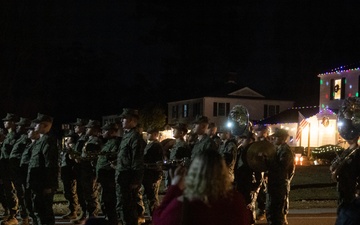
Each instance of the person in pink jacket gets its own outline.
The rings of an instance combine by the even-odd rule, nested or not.
[[[192,224],[201,225],[251,225],[251,215],[246,208],[246,204],[243,196],[239,193],[233,190],[228,174],[228,170],[222,157],[217,151],[205,151],[195,157],[190,166],[187,172],[185,167],[180,167],[176,169],[172,179],[172,182],[160,206],[153,212],[153,225],[188,225]]]

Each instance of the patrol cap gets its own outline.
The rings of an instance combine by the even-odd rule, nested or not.
[[[192,122],[195,124],[200,124],[204,123],[208,124],[209,122],[209,121],[208,117],[204,116],[197,116],[195,120]]]
[[[50,116],[39,113],[38,112],[37,118],[31,121],[35,123],[47,122],[51,123],[53,122],[53,118]]]
[[[177,123],[176,125],[171,128],[176,129],[178,129],[176,130],[183,131],[185,133],[189,132],[188,131],[188,129],[187,124],[183,123]]]
[[[75,123],[72,124],[75,126],[85,126],[88,122],[88,120],[80,118],[77,118]]]
[[[122,113],[119,117],[120,118],[131,117],[139,118],[139,114],[138,110],[127,108],[123,108],[123,112]]]
[[[157,133],[159,132],[159,129],[154,127],[149,127],[147,130],[147,132],[148,134]]]
[[[118,130],[118,127],[116,123],[108,122],[107,122],[100,128],[103,130]]]
[[[18,119],[18,116],[12,113],[7,113],[6,117],[1,120],[6,121],[15,121],[13,122],[18,121],[19,117]]]
[[[19,126],[22,126],[29,127],[31,123],[31,121],[27,118],[20,117],[20,121],[16,123],[15,124]]]
[[[278,137],[288,137],[289,135],[287,130],[283,129],[276,129],[273,135],[271,136]]]
[[[96,128],[100,129],[101,126],[99,121],[95,120],[89,120],[89,122],[84,126],[87,128]]]

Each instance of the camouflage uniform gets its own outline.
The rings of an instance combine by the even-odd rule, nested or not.
[[[33,193],[33,204],[36,218],[39,225],[55,225],[55,219],[52,206],[53,206],[53,198],[58,186],[58,181],[59,167],[58,163],[59,153],[56,139],[51,137],[47,134],[43,134],[35,143],[32,150],[32,154],[29,163],[27,182]],[[46,115],[38,114],[38,118],[32,121],[36,123],[48,122],[52,123],[52,118]]]
[[[192,157],[191,156],[191,151],[190,146],[186,143],[184,139],[176,139],[175,143],[171,149],[169,150],[170,152],[170,160],[179,160],[187,157],[188,158]]]
[[[83,189],[80,195],[82,194],[84,199],[86,203],[86,207],[82,209],[84,212],[85,208],[88,214],[87,217],[96,217],[98,214],[100,207],[99,208],[98,191],[98,186],[96,180],[96,165],[97,155],[101,149],[101,143],[100,139],[96,136],[89,136],[88,140],[84,144],[81,155],[79,160],[81,185]],[[100,124],[98,121],[90,120],[86,127],[87,128],[91,128],[96,127],[100,128]],[[86,215],[84,213],[82,218],[77,219],[74,223],[78,223],[80,221],[85,219]]]
[[[337,187],[338,197],[338,204],[336,225],[355,224],[360,224],[360,199],[358,195],[359,190],[357,187],[360,177],[360,147],[356,145],[356,148],[352,149],[347,149],[339,156],[342,160],[343,165],[338,167]],[[355,152],[351,154],[352,151],[356,151]]]
[[[237,148],[236,144],[234,140],[225,140],[223,143],[222,141],[219,147],[219,152],[223,157],[229,170],[229,176],[231,181],[234,181],[234,173],[235,165],[237,154]]]
[[[116,196],[115,171],[111,166],[111,162],[115,160],[119,149],[120,141],[117,137],[113,136],[108,139],[102,148],[99,154],[96,167],[97,180],[100,184],[102,188],[101,199],[101,205],[103,214],[107,217],[109,224],[113,225],[117,225],[118,221],[117,222],[116,205]],[[111,125],[106,124],[101,129],[110,129]]]
[[[138,223],[137,200],[137,196],[142,183],[144,171],[144,149],[146,144],[141,135],[137,132],[135,128],[129,130],[124,132],[124,135],[120,145],[119,152],[117,159],[116,176],[115,174],[116,183],[117,205],[117,211],[118,217],[124,225],[137,225]]]
[[[70,212],[62,217],[65,219],[75,219],[77,216],[77,214],[80,210],[79,204],[78,195],[76,191],[77,185],[75,173],[74,169],[75,165],[75,163],[74,159],[70,159],[70,155],[75,150],[70,147],[68,146],[69,147],[64,147],[64,148],[61,153],[61,179],[63,183],[64,195],[64,196],[69,203],[69,208]],[[69,138],[75,139],[75,134],[70,134],[66,137]]]
[[[162,173],[162,168],[146,168],[145,166],[143,182],[142,183],[144,187],[144,193],[147,199],[150,214],[151,216],[155,208],[159,206],[159,202],[158,193],[159,190],[163,172]],[[144,150],[144,163],[147,164],[147,163],[152,164],[164,160],[162,146],[158,140],[154,140],[149,142],[146,146]]]
[[[22,134],[17,140],[14,146],[10,155],[9,164],[10,162],[11,171],[15,186],[18,199],[18,203],[19,205],[21,218],[24,220],[27,220],[29,215],[26,208],[25,197],[24,188],[26,185],[26,175],[27,171],[22,171],[20,167],[20,163],[22,155],[26,147],[31,141],[28,137],[27,134]],[[27,124],[20,125],[23,126],[28,126],[30,125],[30,121],[28,120]],[[21,121],[18,123],[18,127],[20,122],[23,122],[20,120]]]
[[[82,185],[81,170],[81,168],[80,163],[75,163],[73,170],[76,182],[76,186],[75,190],[71,189],[72,195],[77,195],[78,199],[78,202],[82,210],[82,212],[79,218],[84,217],[84,215],[86,211],[86,207],[87,205],[83,194],[81,193],[84,193],[84,189]],[[81,156],[81,153],[84,146],[88,139],[88,138],[89,137],[84,134],[82,134],[78,139],[74,147],[74,149],[73,154],[75,158]],[[74,207],[75,209],[75,204]]]
[[[6,201],[10,211],[9,219],[8,217],[7,220],[16,220],[16,216],[18,209],[18,199],[16,194],[16,190],[14,184],[14,175],[10,166],[9,158],[12,150],[18,138],[16,134],[15,130],[11,130],[7,135],[1,147],[0,164],[1,168],[0,172],[4,187]],[[8,113],[6,117],[3,120],[4,122],[11,121],[15,122],[18,118],[13,114]],[[7,221],[3,221],[3,223],[5,222]]]
[[[8,208],[6,199],[4,187],[3,182],[1,176],[1,172],[0,174],[0,202],[4,210],[4,212],[1,216],[7,217],[9,214],[9,208]],[[6,131],[5,133],[4,129],[0,128],[0,150],[2,146],[6,136]],[[0,164],[0,168],[1,170],[1,166]]]
[[[201,152],[209,150],[213,150],[216,151],[217,149],[215,142],[211,139],[208,135],[204,134],[201,140],[197,139],[193,147],[191,154],[191,160],[193,160],[197,154],[201,153]]]
[[[269,225],[281,225],[286,224],[286,216],[288,212],[289,208],[289,200],[290,184],[292,179],[294,175],[295,169],[294,154],[286,143],[279,145],[276,149],[277,153],[276,158],[274,162],[270,162],[268,176],[267,204],[266,205],[266,215]]]
[[[35,215],[34,212],[32,200],[32,193],[31,188],[27,187],[27,183],[28,169],[31,156],[33,147],[34,147],[36,141],[34,140],[35,141],[30,141],[26,147],[22,155],[20,162],[21,178],[22,176],[24,187],[23,185],[24,191],[24,197],[25,205],[27,212],[31,218],[35,221],[37,220]]]

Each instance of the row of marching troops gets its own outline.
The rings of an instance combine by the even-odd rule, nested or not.
[[[265,177],[263,173],[255,172],[249,166],[245,155],[252,142],[267,139],[267,128],[263,127],[256,131],[257,137],[252,130],[236,136],[232,135],[230,130],[221,130],[219,138],[215,125],[205,116],[200,116],[193,122],[190,133],[186,124],[180,123],[173,126],[173,135],[175,142],[167,149],[159,143],[159,130],[151,128],[147,130],[147,143],[138,129],[139,114],[137,110],[125,108],[119,117],[123,134],[120,139],[118,135],[119,124],[109,123],[101,126],[99,121],[78,118],[74,124],[74,132],[68,135],[60,155],[61,178],[64,186],[64,194],[69,203],[69,213],[63,216],[74,224],[84,224],[88,218],[97,218],[100,211],[105,215],[106,224],[137,225],[144,222],[145,205],[151,215],[159,204],[158,193],[165,169],[160,162],[182,161],[187,158],[192,159],[200,152],[212,150],[220,152],[229,168],[229,175],[234,182],[234,186],[246,199],[251,216],[255,215],[255,205],[258,205],[258,217],[263,217],[266,208],[266,217],[269,224],[287,224],[286,219],[290,182],[294,173],[294,156],[286,142],[288,135],[285,130],[277,130],[274,135],[278,158]],[[58,187],[59,152],[55,140],[48,135],[52,124],[52,117],[40,114],[32,121],[22,118],[18,122],[15,115],[9,114],[3,119],[5,128],[8,132],[2,144],[0,161],[2,169],[1,177],[4,193],[2,204],[9,214],[3,218],[2,224],[18,224],[16,214],[20,211],[21,224],[29,224],[29,217],[33,219],[33,224],[55,224],[52,208],[54,194]],[[166,185],[170,177],[165,177]],[[265,203],[265,197],[269,200]]]

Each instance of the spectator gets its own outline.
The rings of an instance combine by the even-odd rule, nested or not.
[[[235,225],[241,225],[250,224],[250,215],[246,213],[246,205],[243,197],[240,193],[234,192],[228,175],[228,169],[221,155],[216,151],[203,151],[196,156],[190,166],[188,174],[185,176],[186,171],[185,167],[180,167],[175,170],[175,175],[172,179],[172,184],[169,188],[167,193],[163,200],[161,205],[156,209],[153,215],[153,225],[178,225],[182,224],[213,225],[218,224]]]

